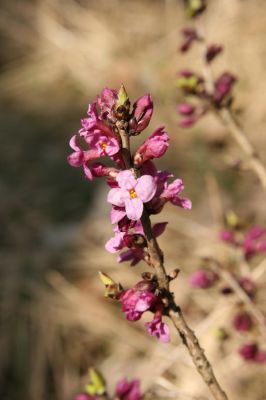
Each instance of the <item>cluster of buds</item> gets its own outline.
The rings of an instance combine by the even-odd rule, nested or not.
[[[122,379],[117,383],[114,396],[110,396],[107,392],[106,384],[104,379],[100,373],[94,369],[90,368],[89,371],[89,383],[86,384],[83,392],[76,395],[74,400],[141,400],[142,396],[140,390],[140,384],[139,380],[135,380],[129,381],[125,378]]]
[[[180,126],[184,128],[192,126],[203,116],[209,111],[230,106],[233,100],[232,93],[233,86],[236,81],[235,76],[229,72],[224,72],[214,80],[211,89],[204,78],[190,70],[186,70],[179,72],[176,82],[177,86],[183,93],[186,97],[186,102],[178,105],[177,110],[180,117]],[[187,27],[182,29],[181,33],[183,38],[180,48],[181,53],[187,53],[191,48],[193,43],[205,42],[205,38],[193,27]],[[207,64],[211,64],[224,49],[221,45],[214,43],[206,44],[206,49],[203,56],[203,62]],[[205,1],[198,0],[194,1],[187,1],[186,7],[188,11],[188,15],[194,18],[198,17],[205,10],[207,5]]]
[[[111,253],[119,253],[117,262],[129,261],[132,267],[143,260],[151,266],[142,220],[143,214],[151,215],[160,213],[167,202],[185,209],[191,209],[191,200],[179,196],[184,188],[183,180],[179,179],[173,179],[173,174],[167,171],[158,170],[152,160],[163,156],[169,147],[169,137],[162,126],[157,129],[131,154],[129,144],[130,138],[140,134],[149,124],[153,111],[153,103],[150,95],[145,95],[138,99],[131,108],[129,99],[123,85],[119,91],[107,88],[89,105],[86,118],[81,119],[82,128],[70,139],[70,146],[74,151],[68,158],[69,165],[76,167],[83,167],[85,177],[90,180],[96,177],[105,177],[109,190],[106,201],[111,204],[110,220],[113,225],[114,236],[107,241],[105,248]],[[169,327],[161,320],[165,310],[156,278],[156,276],[140,281],[132,288],[125,290],[106,275],[101,273],[102,280],[106,287],[106,296],[114,298],[122,303],[122,310],[130,321],[137,321],[145,311],[151,311],[154,315],[153,320],[145,324],[149,334],[158,338],[163,342],[169,341]],[[151,232],[154,238],[162,234],[166,228],[167,222],[160,222],[151,227]],[[108,162],[98,162],[102,157],[109,158]]]
[[[227,228],[219,232],[220,239],[232,246],[241,250],[240,257],[248,261],[256,255],[266,251],[266,229],[256,226],[252,227],[245,233],[240,231],[241,225],[238,218],[235,213],[231,212],[226,215]],[[219,292],[223,295],[230,295],[234,293],[234,288],[230,286],[224,285],[221,274],[219,272],[219,267],[223,268],[218,262],[214,271],[211,265],[214,260],[205,260],[209,265],[194,272],[190,277],[190,283],[193,288],[207,289],[217,285]],[[238,310],[232,319],[232,328],[243,335],[247,333],[250,335],[255,332],[257,323],[252,315],[245,308],[245,304],[238,304]],[[239,349],[239,353],[244,360],[260,363],[266,362],[266,352],[260,349],[258,343],[249,343],[244,345]],[[239,287],[250,299],[253,304],[256,304],[257,287],[255,283],[250,277],[238,275],[235,270],[231,274],[232,278]],[[265,323],[266,325],[266,316]]]
[[[255,256],[266,252],[266,229],[259,226],[253,226],[248,230],[244,233],[232,227],[229,229],[225,229],[220,232],[220,238],[225,242],[237,248],[241,249],[243,256],[246,260],[250,260]]]

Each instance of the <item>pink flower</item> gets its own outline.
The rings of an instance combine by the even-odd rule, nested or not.
[[[132,267],[136,265],[142,260],[144,259],[144,252],[142,248],[132,248],[130,249],[125,251],[120,254],[117,258],[117,262],[119,263],[129,261]]]
[[[125,378],[120,381],[117,384],[115,393],[119,400],[141,400],[140,385],[140,384],[139,380],[133,380],[130,382]]]
[[[182,198],[178,195],[184,190],[184,185],[182,180],[180,179],[176,179],[170,184],[165,184],[165,188],[160,197],[165,199],[165,200],[169,201],[173,204],[181,207],[186,209],[190,209],[192,208],[192,204],[190,200],[186,198]]]
[[[156,336],[161,342],[166,343],[170,341],[170,333],[168,325],[163,322],[162,323],[161,317],[157,316],[159,317],[154,317],[154,318],[151,322],[145,323],[145,327],[146,327],[150,336]]]
[[[266,230],[263,228],[256,226],[250,229],[246,234],[244,238],[242,246],[243,246],[244,254],[246,259],[250,259],[253,256],[259,253],[262,253],[266,251]]]
[[[112,204],[119,207],[125,207],[126,214],[129,219],[136,220],[140,219],[143,212],[143,203],[150,201],[154,197],[156,190],[156,185],[153,177],[148,175],[144,175],[139,178],[135,178],[133,174],[130,170],[126,170],[119,172],[116,178],[119,187],[111,189],[108,194],[107,201]]]
[[[117,140],[114,136],[115,135],[102,135],[101,132],[99,134],[95,133],[92,137],[91,135],[89,143],[91,147],[91,148],[96,150],[98,152],[99,156],[106,156],[104,155],[112,156],[119,152],[120,148],[119,144]]]
[[[201,269],[203,270],[198,270],[193,273],[190,277],[190,285],[195,288],[201,288],[205,289],[210,287],[218,280],[218,276],[213,271],[205,269]]]
[[[118,95],[118,91],[113,89],[108,88],[104,88],[99,96],[97,96],[97,104],[100,110],[101,117],[106,120],[112,117],[112,112],[115,105],[117,101]]]
[[[105,245],[105,249],[111,253],[115,253],[122,249],[124,246],[124,242],[123,237],[124,239],[125,232],[120,232],[116,227],[115,229],[115,236],[108,240],[106,244]]]
[[[248,331],[252,328],[253,324],[253,322],[251,317],[247,312],[243,312],[236,315],[233,320],[233,324],[234,328],[238,331],[244,331],[242,332]]]
[[[92,180],[93,176],[91,171],[88,165],[88,161],[97,159],[99,156],[99,154],[97,150],[90,150],[84,151],[77,143],[77,135],[74,135],[70,140],[69,144],[70,146],[74,151],[71,155],[68,156],[68,162],[71,166],[76,167],[78,167],[83,166],[84,172],[87,179]]]
[[[84,118],[81,119],[81,123],[82,127],[79,131],[79,135],[85,137],[89,134],[90,131],[90,134],[93,130],[97,121],[99,121],[99,118],[96,106],[96,102],[94,102],[90,104],[89,103],[87,113],[88,117]]]
[[[134,158],[134,162],[137,166],[151,159],[160,157],[164,155],[169,146],[169,137],[164,130],[164,127],[160,127],[139,147],[135,154]]]
[[[219,105],[220,105],[227,96],[230,95],[233,85],[236,81],[236,78],[230,73],[225,72],[215,81],[215,90],[213,96],[214,101]]]
[[[266,351],[261,351],[256,343],[250,343],[243,346],[239,349],[239,354],[247,361],[249,361],[257,363],[264,363],[266,360]]]
[[[130,125],[130,133],[134,135],[134,133],[138,133],[144,130],[148,125],[152,116],[153,110],[153,103],[150,94],[148,94],[141,97],[133,104],[133,108],[132,119],[129,123]]]
[[[119,171],[116,168],[108,167],[105,165],[101,163],[94,163],[91,168],[91,172],[94,177],[110,177],[115,178],[117,175]]]
[[[190,115],[194,113],[196,108],[195,107],[195,106],[189,103],[182,103],[177,106],[177,110],[180,115],[186,115],[184,116]]]
[[[235,239],[235,235],[233,231],[226,229],[219,231],[219,235],[220,239],[224,241],[232,244],[236,244]]]
[[[119,296],[119,300],[122,304],[122,311],[125,313],[127,320],[134,321],[139,320],[144,312],[148,310],[156,303],[157,299],[156,295],[153,292],[155,288],[153,282],[141,281],[132,288],[126,290],[122,292]]]

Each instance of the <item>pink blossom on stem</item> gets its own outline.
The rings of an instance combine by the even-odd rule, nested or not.
[[[93,176],[91,171],[88,165],[88,161],[93,160],[99,158],[99,153],[95,150],[89,150],[85,151],[81,149],[81,148],[77,143],[77,135],[74,135],[70,140],[69,145],[70,143],[70,147],[75,151],[70,155],[68,157],[68,162],[71,166],[76,167],[78,167],[83,166],[84,172],[87,179],[92,180]]]
[[[166,200],[166,201],[170,201],[173,205],[176,205],[186,209],[190,209],[192,208],[192,204],[190,200],[186,198],[182,198],[178,195],[184,190],[184,185],[182,180],[181,179],[177,179],[172,182],[173,183],[167,184],[165,184],[165,188],[160,197]]]
[[[106,120],[107,119],[111,117],[111,114],[114,107],[116,103],[118,96],[118,91],[113,89],[108,88],[104,88],[101,93],[97,97],[97,104],[100,110],[101,117]]]
[[[229,243],[233,244],[237,243],[235,241],[235,235],[234,231],[226,229],[224,229],[220,231],[219,234],[220,239],[224,241]]]
[[[153,282],[141,281],[132,288],[128,289],[124,291],[120,294],[118,299],[122,304],[122,310],[125,314],[128,321],[136,321],[140,319],[143,313],[151,308],[157,301],[157,297],[153,292],[155,288]]]
[[[233,324],[234,328],[238,331],[244,332],[248,331],[252,328],[253,324],[253,322],[251,316],[247,312],[243,312],[236,315],[235,316],[233,320]]]
[[[180,103],[177,107],[177,112],[181,115],[185,115],[185,116],[193,114],[196,108],[195,107],[195,106],[189,103]]]
[[[120,148],[119,144],[117,140],[114,136],[114,135],[109,134],[108,136],[106,135],[101,134],[101,132],[99,133],[94,133],[94,135],[90,137],[89,143],[91,148],[96,150],[98,152],[99,156],[104,156],[109,155],[107,156],[112,156],[119,152]]]
[[[116,180],[118,184],[118,188],[112,188],[108,194],[107,201],[113,205],[120,207],[125,207],[126,214],[129,219],[136,220],[140,219],[143,212],[143,204],[151,200],[154,196],[156,191],[156,186],[155,181],[152,176],[147,175],[143,175],[139,178],[135,178],[133,174],[130,170],[124,170],[117,174]]]
[[[144,130],[149,124],[153,111],[153,102],[151,98],[150,94],[148,94],[141,97],[133,104],[133,108],[132,119],[129,123],[130,125],[130,133],[134,135],[134,133],[138,133]]]
[[[124,378],[118,382],[116,386],[116,389],[115,393],[119,400],[141,400],[140,384],[139,380],[135,380],[129,381],[125,378]]]
[[[226,72],[221,75],[215,82],[215,90],[213,96],[214,101],[217,105],[221,105],[221,104],[226,97],[230,95],[233,85],[236,81],[236,78],[230,73]]]
[[[164,132],[164,127],[160,127],[154,132],[150,136],[138,149],[135,154],[134,159],[134,165],[140,165],[145,162],[154,158],[158,158],[164,155],[167,150],[169,146],[169,137],[165,131]]]
[[[204,289],[209,288],[218,280],[218,275],[212,271],[205,269],[201,269],[203,270],[198,270],[193,273],[190,277],[190,285],[195,288],[200,288]]]
[[[259,253],[262,253],[266,251],[266,231],[265,229],[258,226],[254,226],[247,232],[244,238],[242,246],[243,246],[244,254],[246,259],[250,259],[253,256]]]
[[[161,342],[166,343],[170,341],[170,331],[168,325],[163,322],[162,321],[162,316],[155,313],[154,316],[153,320],[150,322],[145,323],[145,327],[146,327],[150,336],[154,336],[158,338]]]
[[[256,343],[250,343],[244,345],[239,349],[239,353],[242,357],[245,360],[251,362],[260,363],[264,363],[266,360],[266,351],[261,351]]]

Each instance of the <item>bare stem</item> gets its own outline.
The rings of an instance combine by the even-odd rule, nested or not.
[[[260,332],[263,338],[266,339],[266,332],[265,321],[266,323],[265,317],[261,311],[257,307],[251,299],[243,289],[233,275],[229,272],[216,260],[211,260],[213,269],[220,275],[221,275],[225,282],[227,282],[233,290],[238,298],[244,303],[246,307],[257,321]]]
[[[171,319],[183,343],[187,348],[197,370],[208,387],[215,400],[228,400],[228,397],[219,384],[214,374],[212,367],[199,343],[195,333],[191,330],[186,321],[179,306],[175,302],[173,295],[170,291],[169,284],[169,278],[164,267],[163,256],[156,239],[152,233],[150,217],[145,207],[141,220],[144,232],[146,238],[150,264],[154,269],[157,278],[159,290],[160,290],[165,306],[166,313]],[[122,142],[122,149],[126,166],[128,168],[132,167],[132,158],[130,154],[129,140],[129,136],[125,130],[121,131],[119,130]]]
[[[250,170],[252,170],[259,180],[263,188],[266,190],[266,169],[259,156],[256,150],[249,140],[246,134],[240,124],[237,120],[229,105],[219,109],[212,107],[213,111],[226,128],[246,156],[246,163]],[[205,61],[205,56],[207,49],[207,44],[205,24],[203,19],[204,15],[197,20],[197,28],[200,39],[199,43],[201,47],[201,51],[204,62],[203,71],[206,84],[208,92],[212,94],[214,90],[214,81],[212,71],[209,65]]]

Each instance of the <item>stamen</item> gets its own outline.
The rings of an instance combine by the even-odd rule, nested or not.
[[[132,189],[128,192],[130,193],[130,197],[133,199],[137,197],[137,195],[134,189]]]

